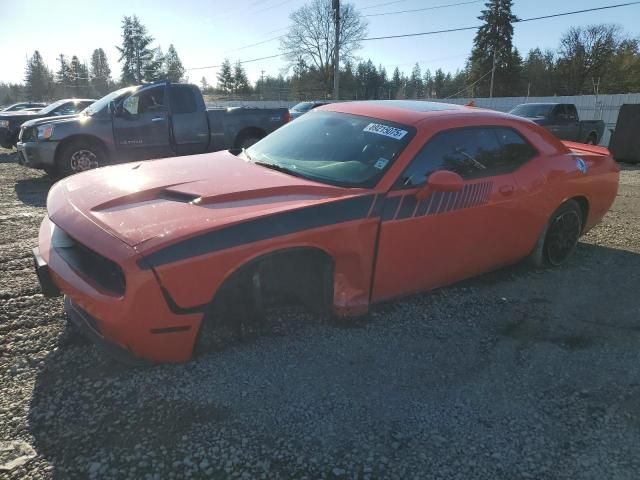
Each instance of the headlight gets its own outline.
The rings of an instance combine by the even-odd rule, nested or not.
[[[52,135],[54,130],[54,125],[52,124],[46,124],[37,127],[37,136],[38,140],[45,140],[49,139]]]
[[[9,121],[7,120],[0,120],[0,128],[9,128]]]

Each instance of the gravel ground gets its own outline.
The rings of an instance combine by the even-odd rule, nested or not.
[[[278,321],[289,328],[242,343],[236,342],[184,365],[134,369],[113,363],[66,326],[61,301],[40,296],[29,252],[35,241],[49,183],[41,173],[17,166],[14,154],[0,150],[0,464],[14,458],[18,440],[29,461],[8,471],[0,471],[0,478],[120,479],[241,478],[602,479],[637,479],[640,466],[640,301],[634,292],[640,282],[640,168],[624,167],[619,197],[604,222],[583,239],[573,259],[563,268],[535,273],[521,264],[453,287],[376,307],[368,324],[349,330],[319,323],[295,311],[281,312]]]

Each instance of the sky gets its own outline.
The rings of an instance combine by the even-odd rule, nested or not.
[[[0,67],[0,82],[19,82],[23,81],[26,58],[38,48],[51,70],[57,70],[56,58],[61,52],[69,57],[75,55],[88,63],[93,49],[100,47],[106,51],[114,78],[119,78],[120,68],[116,47],[121,41],[121,20],[124,15],[137,15],[154,38],[154,46],[159,45],[165,51],[172,42],[187,70],[189,81],[197,84],[204,75],[210,84],[215,84],[217,68],[198,68],[220,64],[226,56],[233,61],[254,59],[279,53],[279,41],[275,40],[248,47],[286,33],[290,13],[309,0],[94,0],[81,2],[77,0],[20,0],[0,0],[0,41],[2,56]],[[366,41],[356,55],[365,60],[369,58],[377,65],[383,65],[390,73],[396,66],[409,73],[417,60],[422,69],[453,71],[463,67],[471,49],[475,31],[467,31],[409,38]],[[629,36],[640,37],[640,4],[625,7],[515,25],[514,43],[524,56],[528,50],[535,47],[556,49],[562,33],[572,26],[583,26],[595,23],[612,23],[620,25]],[[477,25],[483,0],[467,4],[418,12],[366,17],[369,37],[429,31]],[[514,0],[514,13],[523,19],[562,12],[622,3],[627,0]],[[364,16],[458,3],[464,0],[350,0]],[[264,69],[265,76],[286,73],[286,61],[276,58],[244,64],[251,81],[257,80]]]

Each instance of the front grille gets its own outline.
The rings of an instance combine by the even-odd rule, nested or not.
[[[20,131],[19,138],[22,142],[32,142],[37,140],[37,138],[36,127],[22,127]]]
[[[54,242],[54,248],[67,263],[79,274],[89,281],[96,284],[103,289],[111,293],[119,296],[124,294],[125,290],[125,278],[122,269],[114,262],[102,256],[71,238],[67,235],[63,234],[65,238],[57,246]]]

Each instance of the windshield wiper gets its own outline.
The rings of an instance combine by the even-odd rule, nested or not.
[[[253,163],[270,169],[289,174],[294,176],[301,177],[306,178],[295,170],[286,167],[279,164],[259,161],[254,161]]]

